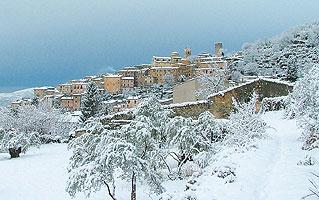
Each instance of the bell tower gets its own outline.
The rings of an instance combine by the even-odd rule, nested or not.
[[[216,42],[215,45],[215,56],[220,57],[222,57],[224,55],[223,50],[223,46],[221,42]]]
[[[188,47],[184,49],[184,57],[187,58],[191,56],[192,52],[191,53],[191,48]]]

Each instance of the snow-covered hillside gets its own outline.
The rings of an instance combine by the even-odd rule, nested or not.
[[[242,50],[243,56],[243,62],[236,63],[238,64],[232,67],[246,75],[286,75],[289,80],[294,81],[298,77],[299,77],[309,70],[313,64],[319,64],[319,39],[319,23],[314,23],[297,27],[272,38],[257,41],[253,43],[245,44]]]
[[[196,182],[190,186],[191,189],[185,192],[186,185],[189,180],[168,181],[163,184],[167,191],[164,197],[178,200],[183,198],[185,195],[196,196],[198,200],[227,199],[235,200],[260,199],[279,200],[284,199],[297,200],[308,194],[308,189],[310,186],[308,179],[312,178],[311,172],[318,172],[318,165],[309,166],[301,164],[310,153],[318,160],[319,158],[318,150],[306,151],[301,150],[302,142],[297,139],[301,134],[297,128],[295,120],[291,120],[283,119],[281,111],[266,113],[263,117],[266,122],[273,128],[268,128],[269,137],[260,141],[257,148],[244,153],[234,153],[222,159],[213,166],[207,167],[201,177],[192,179]],[[66,168],[70,154],[67,150],[66,144],[52,144],[48,145],[43,145],[39,150],[35,149],[17,159],[9,159],[9,155],[0,153],[0,199],[13,200],[19,199],[28,200],[36,200],[40,199],[55,200],[64,200],[71,199],[65,191],[66,181],[68,176]],[[212,175],[212,170],[217,166],[227,166],[231,166],[234,170],[236,177],[234,182],[225,184],[225,180]],[[117,189],[117,196],[118,200],[129,199],[130,191],[130,183],[119,183]],[[148,192],[146,187],[138,185],[137,199],[159,199]],[[103,200],[108,198],[106,190],[102,190],[92,196],[90,199]],[[78,195],[75,199],[84,199],[84,195]]]
[[[33,88],[29,88],[27,89],[21,90],[10,93],[0,93],[0,106],[5,106],[9,105],[12,101],[18,100],[22,98],[29,98],[33,97]]]

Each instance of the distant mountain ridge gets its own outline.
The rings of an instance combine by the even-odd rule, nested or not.
[[[24,98],[32,98],[33,96],[33,88],[26,88],[28,89],[19,90],[14,92],[8,93],[0,93],[0,106],[6,106],[10,105],[11,102],[17,100]]]

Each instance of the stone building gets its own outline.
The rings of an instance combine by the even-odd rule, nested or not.
[[[61,107],[68,110],[73,110],[74,106],[74,104],[73,97],[63,97],[60,99]]]
[[[133,89],[135,84],[134,85],[135,81],[135,78],[133,77],[122,77],[121,80],[121,89],[128,90]]]
[[[66,84],[59,84],[57,88],[60,93],[68,95],[71,95],[72,87],[72,85],[68,83],[64,83]]]
[[[56,92],[54,87],[37,87],[39,88],[35,88],[33,89],[34,95],[34,96],[40,99],[42,99],[44,96],[49,95],[54,95]]]
[[[71,85],[71,92],[72,96],[74,94],[83,94],[86,90],[87,84],[89,83],[84,82],[80,82],[81,81],[77,82],[72,82]]]
[[[106,75],[106,77],[105,75],[103,79],[104,81],[104,89],[108,92],[112,94],[120,92],[122,88],[122,83],[121,78],[122,80],[122,75]]]
[[[152,78],[153,82],[153,84],[159,84],[161,85],[165,83],[168,77],[171,77],[172,80],[175,81],[177,76],[178,67],[152,67],[151,69],[150,67],[149,73]]]
[[[197,91],[199,90],[201,85],[200,84],[196,78],[193,78],[182,83],[178,84],[173,87],[173,102],[174,104],[179,103],[188,102],[192,102],[197,101],[202,99],[197,95]]]

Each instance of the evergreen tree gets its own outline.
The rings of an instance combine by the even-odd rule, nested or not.
[[[99,108],[101,101],[97,86],[94,82],[90,82],[87,86],[85,94],[83,96],[81,104],[82,120],[82,121],[86,121],[88,118],[92,117],[98,113]]]
[[[290,63],[287,68],[287,80],[293,82],[297,81],[298,77],[297,67],[296,64],[293,64],[297,62],[297,61],[294,62]],[[295,58],[294,60],[296,60]]]

